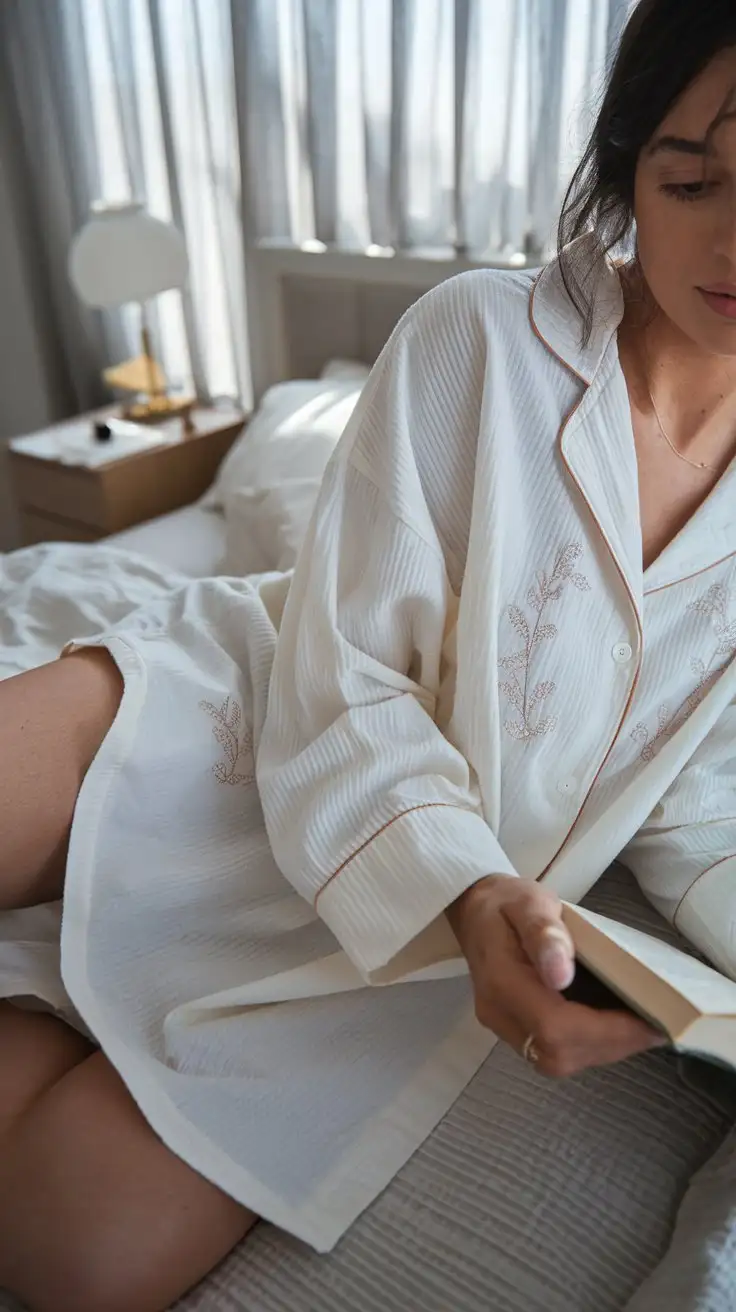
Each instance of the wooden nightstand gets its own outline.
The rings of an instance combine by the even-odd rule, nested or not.
[[[62,448],[92,441],[92,423],[118,413],[111,409],[66,422],[50,430],[10,441],[10,462],[24,546],[50,540],[90,542],[195,502],[209,487],[225,454],[244,427],[247,416],[233,407],[226,410],[204,407],[193,410],[189,430],[177,419],[160,425],[172,440],[163,445],[152,445],[144,450],[114,458],[115,440],[99,455],[105,462],[91,467],[82,463],[69,463],[75,455],[61,457]]]

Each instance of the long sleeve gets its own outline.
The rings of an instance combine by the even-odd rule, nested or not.
[[[434,719],[443,668],[443,643],[458,601],[450,582],[467,543],[484,372],[482,329],[470,314],[463,319],[462,287],[434,293],[405,318],[379,360],[328,472],[285,608],[272,677],[268,712],[258,752],[258,779],[272,851],[285,877],[317,910],[366,980],[385,983],[459,952],[443,912],[468,886],[490,873],[516,873],[482,815],[477,783],[465,759],[439,730]]]
[[[732,704],[712,729],[640,831],[621,854],[621,860],[633,871],[645,895],[674,926],[721,970],[736,980],[736,704]]]

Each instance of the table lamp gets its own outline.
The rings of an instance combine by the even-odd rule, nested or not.
[[[124,411],[126,417],[146,424],[181,415],[186,421],[195,399],[172,398],[168,395],[165,376],[153,353],[145,304],[154,296],[184,285],[187,274],[187,257],[183,236],[172,224],[153,218],[138,201],[120,204],[95,204],[88,220],[72,242],[69,258],[70,279],[77,294],[84,303],[93,308],[111,308],[137,301],[141,312],[141,356],[104,371],[106,384],[145,398],[131,403]]]

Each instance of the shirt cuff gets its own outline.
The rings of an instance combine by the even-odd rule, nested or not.
[[[736,980],[736,958],[733,950],[736,939],[736,898],[733,891],[736,886],[736,854],[721,860],[701,874],[692,884],[680,902],[674,917],[674,923],[679,932],[703,951],[718,969],[731,978]]]
[[[404,812],[378,832],[324,885],[316,901],[317,910],[369,984],[387,984],[460,954],[459,947],[443,913],[452,902],[480,879],[495,874],[515,876],[516,872],[486,823],[480,816],[452,805],[428,804]]]

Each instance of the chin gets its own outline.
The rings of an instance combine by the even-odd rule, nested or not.
[[[699,349],[709,354],[724,357],[736,357],[736,320],[722,320],[710,310],[697,306],[694,311],[683,315],[677,320],[673,319],[678,329]]]
[[[688,334],[700,349],[710,354],[722,357],[736,358],[736,321],[730,329],[721,327],[702,329]]]

